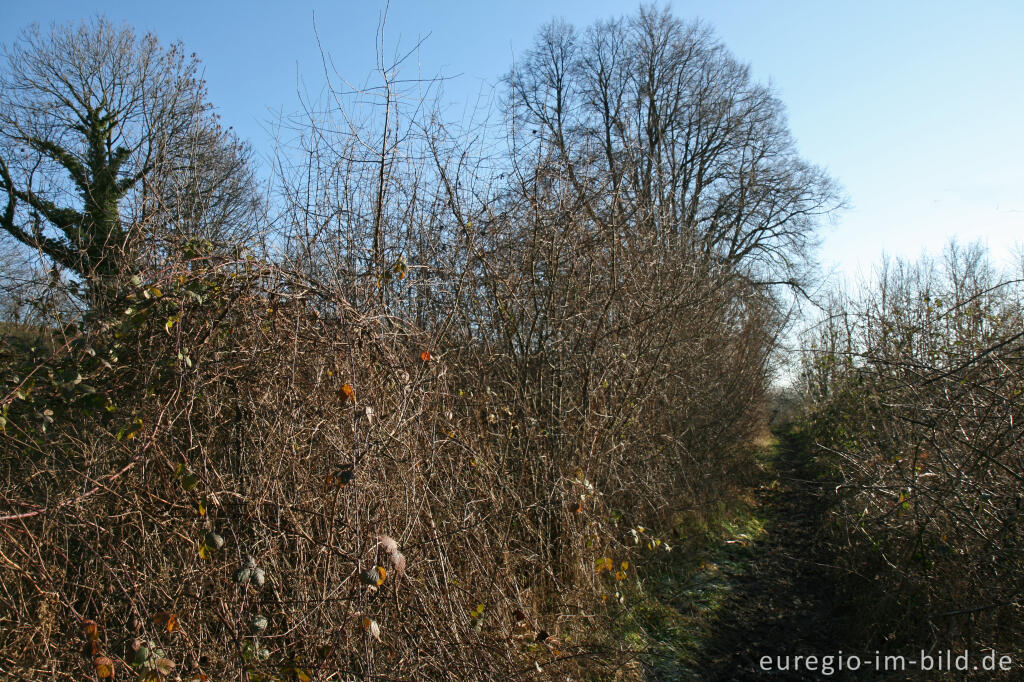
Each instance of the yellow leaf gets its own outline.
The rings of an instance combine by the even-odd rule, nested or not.
[[[210,557],[210,551],[208,547],[204,543],[199,545],[199,555],[201,559],[208,560]]]
[[[112,679],[114,675],[114,663],[110,658],[103,656],[97,656],[94,660],[94,664],[97,677],[101,679]]]

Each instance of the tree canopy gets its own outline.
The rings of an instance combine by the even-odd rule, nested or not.
[[[510,110],[524,132],[523,147],[531,155],[540,145],[547,163],[556,163],[584,202],[593,221],[654,232],[670,254],[708,257],[730,267],[743,263],[748,272],[794,280],[807,264],[818,221],[841,205],[840,193],[828,175],[799,156],[786,122],[783,105],[770,88],[754,81],[747,66],[738,62],[704,24],[677,19],[669,11],[642,7],[636,14],[623,19],[599,22],[581,32],[561,21],[543,27],[533,46],[508,76]]]
[[[5,47],[6,66],[0,74],[0,188],[7,197],[0,225],[17,240],[83,280],[92,305],[104,297],[118,275],[134,270],[144,238],[167,232],[206,238],[235,230],[251,216],[253,179],[247,147],[216,122],[195,54],[187,55],[179,42],[164,48],[153,34],[141,35],[100,18],[75,25],[59,25],[46,34],[35,24],[24,31],[19,41]]]

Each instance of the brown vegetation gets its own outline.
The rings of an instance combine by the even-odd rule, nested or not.
[[[456,134],[401,96],[396,65],[381,64],[381,88],[347,95],[333,89],[329,111],[295,121],[301,140],[280,158],[278,211],[261,241],[177,240],[178,248],[121,260],[117,287],[104,287],[102,311],[59,328],[51,351],[4,355],[0,464],[0,666],[24,677],[80,678],[132,671],[147,679],[313,679],[382,678],[501,679],[589,670],[610,677],[630,658],[601,633],[623,581],[640,579],[652,553],[669,550],[679,513],[708,516],[730,495],[749,440],[762,430],[771,351],[783,323],[778,285],[801,284],[816,217],[836,204],[828,179],[796,157],[777,100],[703,30],[645,10],[630,20],[594,26],[581,41],[567,26],[549,26],[510,85],[506,154],[484,155],[477,136]],[[143,215],[148,233],[176,236],[175,205]]]
[[[927,647],[1011,650],[1020,641],[1020,595],[1024,573],[1020,551],[1024,536],[1019,520],[1024,473],[1020,440],[1024,313],[1019,277],[997,273],[981,249],[950,246],[943,264],[898,262],[883,269],[858,297],[836,298],[812,338],[804,365],[804,386],[813,404],[810,426],[839,482],[834,531],[836,555],[848,572],[849,597],[861,619],[859,636],[871,646],[887,640]]]

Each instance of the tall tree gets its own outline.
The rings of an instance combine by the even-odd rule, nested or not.
[[[131,29],[101,18],[79,24],[55,26],[45,35],[36,24],[25,30],[17,42],[5,47],[6,67],[0,75],[0,190],[7,196],[0,225],[21,243],[40,252],[83,281],[89,304],[99,307],[115,289],[118,276],[135,270],[144,239],[169,232],[208,238],[232,233],[250,221],[255,205],[248,148],[215,120],[195,54],[186,55],[180,42],[164,48],[151,33],[140,37]]]
[[[817,220],[838,207],[841,198],[827,174],[800,158],[786,124],[783,106],[770,89],[752,80],[749,68],[737,61],[703,24],[683,22],[665,10],[642,8],[630,18],[597,23],[582,33],[559,21],[541,29],[533,46],[508,77],[511,111],[535,142],[521,147],[527,155],[546,147],[546,162],[555,161],[596,224],[615,235],[640,230],[658,235],[667,257],[703,257],[731,269],[792,279],[808,261],[808,247],[813,244]]]

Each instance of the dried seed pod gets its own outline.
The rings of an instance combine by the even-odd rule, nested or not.
[[[386,553],[390,554],[398,551],[398,544],[394,539],[386,535],[378,536],[378,544]]]
[[[396,574],[400,576],[404,576],[406,567],[406,556],[402,553],[397,551],[390,554],[389,557]]]

